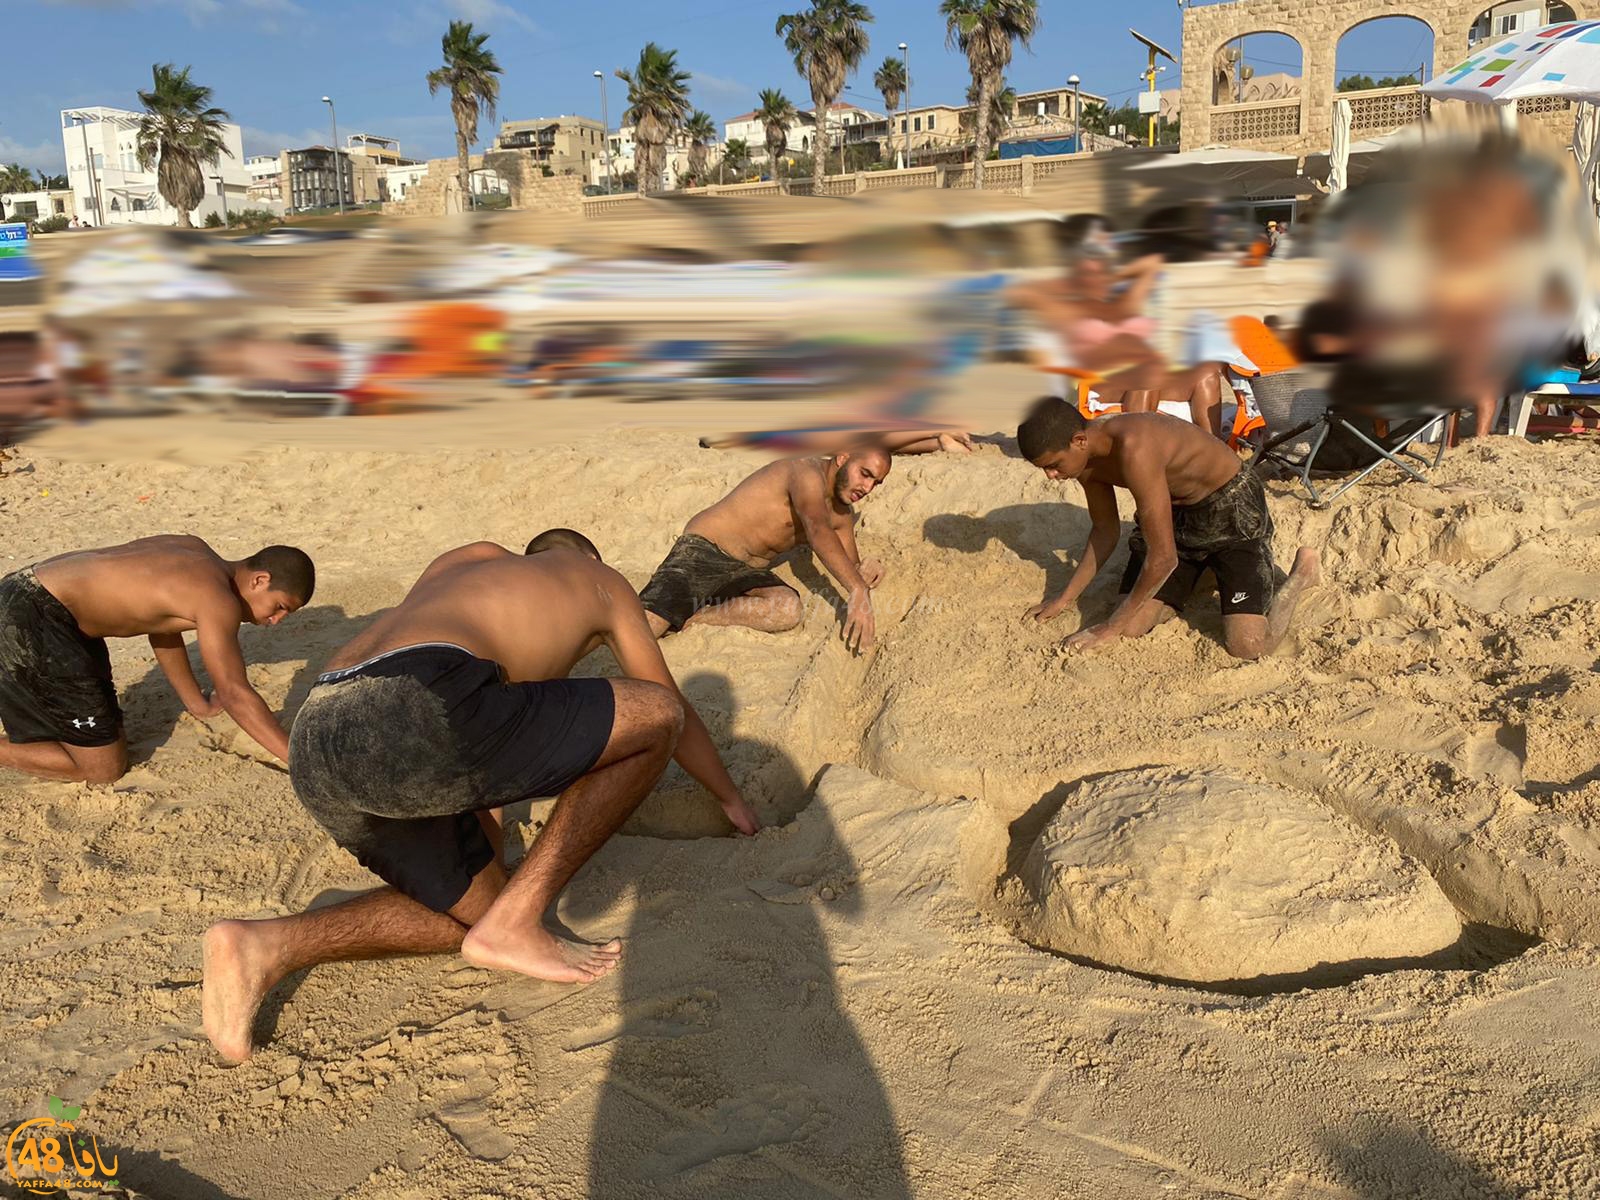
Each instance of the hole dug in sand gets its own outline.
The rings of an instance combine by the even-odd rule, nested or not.
[[[1425,868],[1386,839],[1364,831],[1305,792],[1222,774],[1154,768],[1112,773],[1076,784],[1041,831],[997,896],[1023,940],[1098,967],[1110,967],[1169,983],[1250,994],[1341,984],[1377,971],[1481,965],[1481,956],[1507,958],[1527,945],[1489,947],[1476,926],[1464,933],[1460,916]]]

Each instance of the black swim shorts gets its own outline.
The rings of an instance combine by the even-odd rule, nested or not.
[[[115,744],[122,735],[123,725],[105,639],[84,635],[68,608],[37,581],[31,566],[0,578],[0,720],[10,741],[18,743],[53,741],[80,747],[100,747]]]
[[[475,813],[527,798],[559,795],[591,769],[609,741],[614,719],[614,695],[609,680],[586,678],[504,684],[499,666],[452,644],[430,643],[388,652],[359,665],[321,675],[296,718],[290,736],[289,773],[296,794],[313,817],[363,865],[403,893],[442,913],[457,903],[494,855]]]
[[[1175,610],[1182,611],[1202,574],[1209,568],[1216,579],[1223,615],[1266,615],[1274,598],[1277,576],[1272,554],[1273,526],[1261,480],[1255,472],[1243,467],[1233,479],[1194,505],[1173,505],[1173,521],[1178,563],[1154,598]],[[1130,559],[1119,590],[1125,595],[1133,589],[1146,559],[1147,543],[1137,528],[1130,539]]]
[[[769,569],[753,567],[729,555],[708,539],[694,534],[685,534],[679,537],[640,594],[643,607],[668,622],[670,631],[678,632],[693,615],[709,605],[726,601],[762,588],[782,587],[794,590]]]

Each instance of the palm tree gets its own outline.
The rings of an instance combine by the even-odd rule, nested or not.
[[[685,125],[689,110],[687,83],[691,75],[677,68],[675,51],[662,49],[652,41],[643,48],[634,71],[619,69],[614,74],[628,86],[628,107],[622,120],[635,126],[634,138],[638,149],[637,187],[639,195],[648,195],[658,189],[663,167],[662,153],[665,146]]]
[[[723,161],[734,176],[734,182],[740,182],[749,165],[750,153],[747,142],[742,139],[730,139],[725,146]]]
[[[790,127],[797,115],[796,107],[779,89],[765,89],[759,94],[760,105],[754,117],[763,125],[766,149],[773,169],[773,180],[779,179],[779,159],[787,147]]]
[[[827,121],[830,108],[842,90],[848,74],[858,66],[869,45],[865,26],[874,20],[869,10],[856,0],[813,0],[812,7],[802,12],[778,17],[775,31],[784,38],[785,47],[793,56],[797,70],[810,84],[816,124],[813,146],[813,189],[821,192],[828,148]]]
[[[683,127],[683,131],[689,142],[689,168],[696,185],[704,185],[708,143],[716,139],[716,126],[709,114],[696,108],[688,117]]]
[[[493,122],[499,95],[499,77],[503,72],[492,51],[484,48],[490,34],[474,32],[471,22],[453,20],[441,41],[444,64],[426,74],[430,96],[442,89],[448,90],[456,130],[459,180],[463,205],[467,204],[471,195],[470,180],[470,144],[477,140],[480,115]]]
[[[178,72],[171,64],[154,64],[152,90],[137,93],[146,110],[136,132],[137,163],[141,171],[157,170],[157,187],[162,197],[178,211],[179,228],[193,228],[189,215],[206,193],[202,167],[215,165],[221,154],[231,155],[224,142],[223,124],[230,114],[211,105],[212,90],[189,79],[189,66]]]
[[[14,163],[0,169],[0,193],[30,192],[36,189],[32,174],[29,169],[19,164]]]
[[[886,57],[874,75],[874,85],[884,100],[890,131],[886,149],[892,148],[893,142],[894,115],[910,86],[905,61],[891,55]]]
[[[966,55],[972,80],[977,89],[976,110],[983,113],[990,112],[990,98],[1002,82],[1004,72],[1011,60],[1015,41],[1027,46],[1039,26],[1038,0],[941,0],[940,11],[947,21],[947,46],[958,49]],[[988,121],[977,123],[976,135],[974,187],[982,189],[984,180],[984,166],[990,146]]]
[[[991,145],[1000,141],[1014,115],[1017,101],[1014,89],[1006,85],[1002,76],[990,99],[987,133]],[[969,84],[966,96],[968,109],[961,114],[961,125],[964,130],[972,131],[975,125],[978,99],[976,86]]]

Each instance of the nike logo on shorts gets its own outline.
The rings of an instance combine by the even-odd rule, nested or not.
[[[1232,597],[1230,603],[1237,604],[1242,602],[1248,599],[1248,593],[1244,592],[1237,592]]]

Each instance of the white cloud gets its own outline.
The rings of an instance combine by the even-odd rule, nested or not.
[[[18,163],[37,172],[42,171],[51,174],[65,173],[66,165],[63,144],[59,138],[32,144],[26,144],[0,134],[0,164]]]
[[[752,107],[758,90],[742,82],[694,69],[689,67],[691,78],[689,86],[692,93],[700,93],[713,98],[729,100],[750,101]]]
[[[327,144],[331,135],[330,130],[325,128],[320,131],[310,128],[297,132],[283,132],[266,130],[251,126],[241,126],[241,136],[244,154],[248,157],[265,154],[275,154],[286,149],[297,149],[316,144]]]
[[[499,24],[513,26],[529,33],[538,33],[542,30],[530,17],[503,0],[446,0],[445,6],[454,17],[489,27]]]

